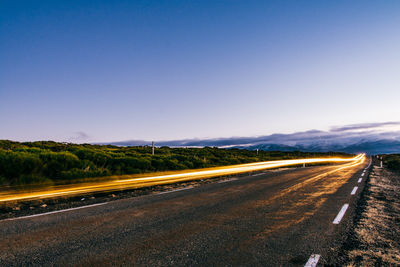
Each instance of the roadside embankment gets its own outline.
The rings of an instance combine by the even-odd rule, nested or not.
[[[374,166],[369,176],[368,183],[360,199],[356,218],[354,231],[352,231],[345,246],[346,266],[400,266],[400,175],[383,168],[379,168],[378,166]]]

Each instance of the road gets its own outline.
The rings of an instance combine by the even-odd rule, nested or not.
[[[267,171],[261,174],[232,178],[221,183],[208,184],[184,190],[167,192],[113,201],[101,205],[38,216],[0,221],[0,266],[50,266],[54,265],[95,266],[225,266],[229,265],[238,266],[303,266],[312,254],[320,254],[319,263],[331,264],[335,262],[336,253],[351,223],[356,201],[365,181],[368,171],[363,173],[369,162],[355,164],[349,163],[339,165],[299,168],[277,171]],[[333,223],[344,204],[349,204],[344,216],[337,224]],[[358,190],[354,193],[354,186],[358,186]]]

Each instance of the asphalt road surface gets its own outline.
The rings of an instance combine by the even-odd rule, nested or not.
[[[350,163],[340,165],[299,168],[261,173],[187,189],[113,201],[100,205],[37,216],[0,221],[0,266],[70,266],[236,266],[304,266],[312,254],[320,255],[319,264],[334,264],[339,249],[352,222],[355,205],[368,173],[362,174],[369,162],[354,166]],[[344,204],[349,204],[344,216],[337,224],[333,223]],[[354,193],[354,186],[359,187]]]

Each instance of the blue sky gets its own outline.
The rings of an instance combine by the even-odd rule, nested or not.
[[[400,1],[89,1],[14,1],[1,0],[0,6],[0,139],[96,142],[136,139],[151,140],[264,135],[277,132],[286,133],[315,129],[326,130],[333,126],[373,122],[398,121],[400,113]]]

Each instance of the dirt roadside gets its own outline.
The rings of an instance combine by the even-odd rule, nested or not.
[[[354,221],[355,228],[350,232],[347,240],[343,247],[341,265],[348,266],[400,266],[400,175],[378,167],[374,166],[368,178],[366,186],[359,200]]]

